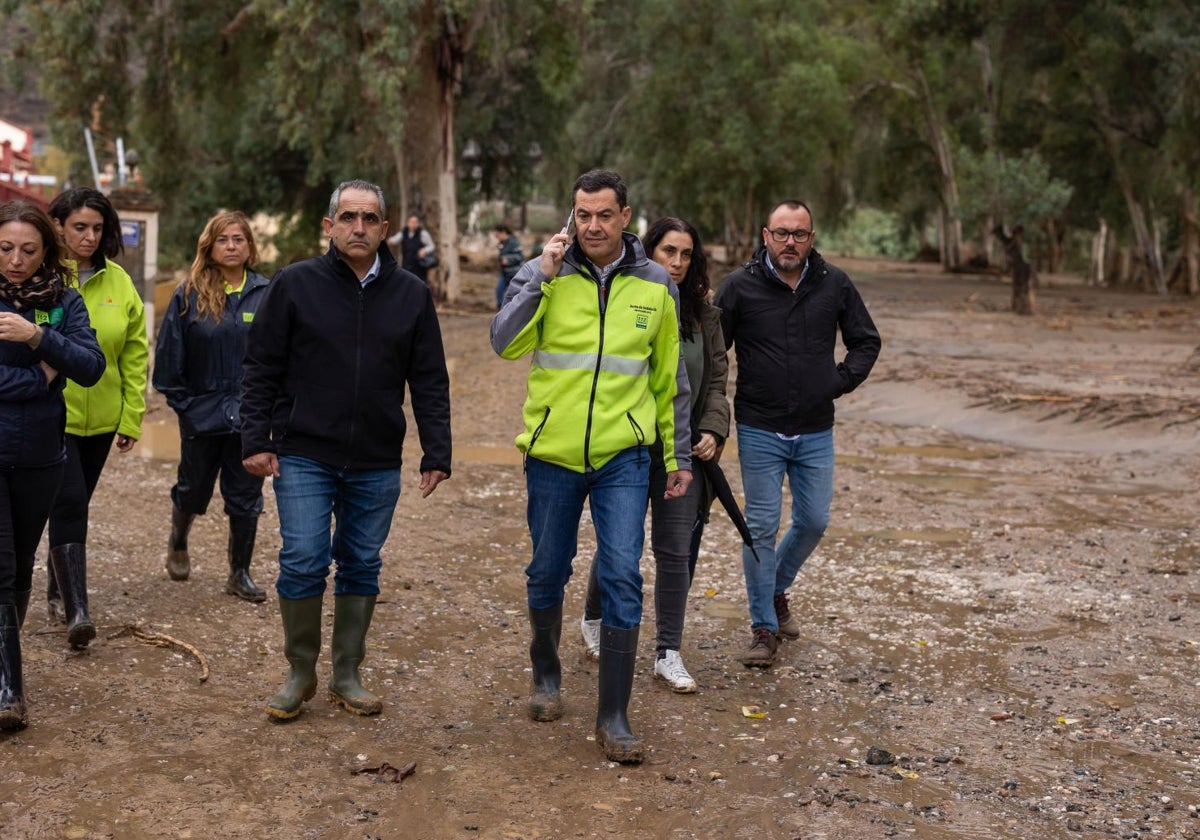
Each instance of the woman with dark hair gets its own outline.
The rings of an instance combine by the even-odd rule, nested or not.
[[[646,254],[665,268],[679,290],[681,349],[691,389],[692,456],[701,460],[719,459],[729,430],[729,407],[726,397],[728,367],[719,311],[708,302],[709,286],[706,260],[699,234],[691,224],[674,216],[655,220],[643,238]],[[666,475],[660,443],[651,447],[651,471],[649,495],[651,510],[651,545],[656,562],[655,605],[657,632],[655,674],[677,693],[695,693],[697,686],[681,661],[680,648],[688,594],[712,497],[702,470],[694,468],[692,482],[683,498],[665,500]],[[599,659],[601,612],[599,587],[593,562],[581,628],[589,657]]]
[[[173,504],[166,567],[171,580],[187,581],[191,569],[187,538],[196,516],[205,514],[219,474],[225,512],[229,518],[228,577],[224,592],[252,602],[266,601],[266,593],[250,578],[250,567],[263,500],[263,479],[249,474],[242,465],[240,409],[246,338],[269,281],[251,268],[259,258],[249,222],[240,211],[224,211],[209,219],[199,238],[196,255],[188,276],[171,297],[157,341],[153,384],[177,413],[181,438],[181,458],[171,496]]]
[[[67,411],[65,464],[62,484],[50,515],[47,599],[50,619],[68,624],[67,640],[72,648],[85,648],[96,633],[89,616],[86,571],[86,548],[90,502],[113,444],[122,453],[129,452],[140,437],[145,405],[148,352],[144,307],[140,294],[127,272],[113,260],[122,252],[119,216],[106,196],[93,188],[68,189],[53,200],[48,211],[62,236],[71,283],[79,289],[107,365],[98,384],[89,388],[68,381],[64,390]]]
[[[64,441],[66,413],[62,390],[67,377],[86,387],[98,382],[106,362],[89,323],[87,309],[78,291],[68,286],[69,272],[54,223],[41,209],[22,201],[0,203],[0,730],[20,729],[27,725],[19,632],[28,608],[36,550],[61,481],[66,454]]]

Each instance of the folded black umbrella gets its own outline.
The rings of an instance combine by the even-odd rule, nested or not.
[[[694,462],[699,464],[711,486],[715,497],[720,501],[741,537],[745,545],[749,547],[755,559],[756,563],[760,563],[747,523],[730,486],[728,480],[719,464],[716,460],[702,460],[694,457]]]

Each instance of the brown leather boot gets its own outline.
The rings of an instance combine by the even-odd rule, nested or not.
[[[774,662],[779,642],[773,632],[764,628],[753,628],[750,646],[741,657],[740,661],[747,667],[769,668]]]
[[[800,638],[800,627],[790,613],[786,592],[774,595],[774,608],[776,613],[779,635],[790,640],[794,640]]]

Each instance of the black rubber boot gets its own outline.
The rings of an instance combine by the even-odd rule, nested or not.
[[[316,596],[304,599],[279,599],[280,610],[284,632],[284,652],[290,666],[290,671],[282,687],[267,702],[265,710],[271,717],[282,720],[294,718],[299,715],[303,703],[314,696],[317,684],[316,666],[321,644],[322,596]]]
[[[22,665],[20,643],[20,620],[17,606],[13,604],[0,605],[0,730],[15,730],[24,728],[27,724],[25,702],[23,692]]]
[[[177,581],[186,581],[190,574],[190,560],[187,543],[188,534],[193,523],[196,518],[196,514],[187,514],[181,511],[178,507],[173,505],[172,509],[171,532],[169,538],[166,559],[166,568],[171,579]]]
[[[73,649],[84,649],[96,635],[96,630],[88,614],[88,598],[86,584],[86,546],[80,543],[71,543],[51,548],[49,558],[50,565],[59,584],[67,617],[68,641]]]
[[[15,593],[15,598],[18,621],[18,628],[23,627],[24,622],[27,615],[31,594],[31,590],[20,591]]]
[[[47,615],[50,623],[65,624],[67,620],[65,608],[58,583],[49,560],[47,560]]]
[[[362,686],[358,670],[365,656],[365,639],[372,619],[376,596],[336,595],[332,639],[332,676],[328,687],[331,701],[358,715],[375,715],[382,711],[382,703],[377,696]]]
[[[229,560],[230,572],[224,591],[247,601],[258,603],[267,600],[267,594],[253,582],[249,573],[256,538],[258,517],[239,517],[229,516]]]
[[[551,608],[528,610],[532,634],[530,653],[532,668],[532,684],[527,713],[532,720],[540,722],[554,721],[562,717],[562,706],[560,698],[561,674],[561,665],[558,654],[562,623],[562,604]]]
[[[627,708],[631,694],[639,631],[638,627],[626,630],[604,625],[601,630],[596,741],[610,761],[631,764],[641,763],[644,757],[644,743],[632,734],[627,719]]]

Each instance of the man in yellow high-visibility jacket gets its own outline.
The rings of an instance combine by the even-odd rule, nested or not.
[[[665,270],[648,258],[636,237],[623,231],[631,216],[625,184],[615,172],[595,169],[579,177],[573,189],[574,240],[568,227],[551,239],[539,257],[524,264],[509,285],[503,306],[492,321],[491,345],[503,358],[514,359],[533,353],[523,413],[525,428],[515,441],[525,458],[532,559],[526,570],[533,682],[528,714],[536,721],[556,720],[563,713],[560,698],[561,669],[557,649],[561,633],[564,588],[571,575],[583,502],[588,499],[597,537],[596,565],[602,590],[602,626],[596,739],[610,760],[636,764],[643,759],[643,743],[630,732],[626,711],[631,691],[642,604],[642,579],[639,568],[643,545],[650,459],[646,447],[661,437],[668,476],[666,498],[683,496],[690,481],[689,384],[680,354],[677,293]]]

